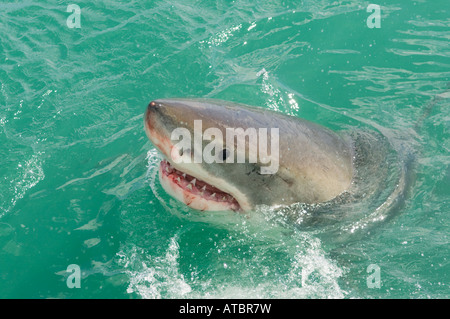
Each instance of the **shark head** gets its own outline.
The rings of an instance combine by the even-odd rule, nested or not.
[[[170,195],[196,210],[219,211],[229,210],[240,211],[249,211],[260,205],[287,205],[298,202],[312,203],[330,200],[348,188],[352,178],[352,163],[349,145],[332,131],[310,122],[264,109],[218,100],[194,99],[161,99],[150,102],[144,117],[144,125],[147,136],[166,158],[161,161],[159,172],[160,183]]]

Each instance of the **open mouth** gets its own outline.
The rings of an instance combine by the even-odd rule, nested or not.
[[[216,211],[227,210],[240,211],[241,207],[235,198],[231,195],[220,190],[214,186],[176,169],[166,160],[162,160],[160,166],[160,178],[162,186],[176,198],[192,208],[200,210]]]

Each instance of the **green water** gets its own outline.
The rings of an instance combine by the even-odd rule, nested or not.
[[[381,28],[369,28],[366,22],[370,14],[365,1],[247,1],[76,1],[80,9],[80,28],[69,28],[78,17],[67,11],[68,1],[24,1],[3,1],[0,5],[0,298],[440,298],[450,298],[449,230],[450,176],[449,139],[450,25],[447,0],[420,1],[400,0],[377,2],[381,7]],[[160,187],[156,174],[159,155],[144,134],[142,117],[146,106],[152,99],[176,96],[219,98],[274,109],[337,129],[368,125],[387,134],[397,150],[408,149],[414,154],[413,181],[405,200],[384,221],[360,221],[363,229],[356,236],[344,226],[331,233],[319,226],[304,229],[281,223],[267,211],[247,217],[231,214],[198,214],[171,200]],[[66,268],[73,263],[81,269],[80,288],[68,288],[72,278]],[[368,277],[375,274],[368,265],[377,265],[380,287],[368,285]]]

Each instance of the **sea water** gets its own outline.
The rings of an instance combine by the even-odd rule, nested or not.
[[[450,25],[447,0],[343,1],[314,0],[222,1],[161,0],[147,1],[25,1],[2,1],[0,11],[0,298],[446,298],[450,296],[449,232],[450,176],[449,139]],[[143,113],[150,100],[169,97],[208,97],[256,105],[313,121],[339,131],[365,126],[384,133],[398,149],[408,149],[414,158],[410,187],[402,203],[385,220],[357,220],[359,231],[336,224],[332,231],[320,225],[301,228],[286,222],[267,207],[250,214],[195,212],[172,199],[162,190],[156,174],[161,157],[143,131]],[[371,216],[368,208],[361,207],[359,214]]]

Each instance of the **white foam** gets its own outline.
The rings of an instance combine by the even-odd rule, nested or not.
[[[42,166],[41,159],[41,153],[36,153],[31,156],[31,158],[23,163],[18,163],[17,171],[18,173],[16,178],[10,181],[10,185],[9,189],[12,193],[11,195],[9,191],[1,195],[5,197],[4,203],[0,203],[1,206],[0,217],[8,212],[16,205],[17,201],[24,197],[27,191],[29,190],[39,183],[45,176]]]
[[[178,273],[178,268],[179,248],[176,236],[171,238],[169,246],[165,256],[154,257],[145,255],[144,251],[135,247],[130,253],[122,252],[118,254],[130,279],[130,282],[127,289],[127,293],[135,293],[145,299],[176,298],[182,298],[191,291],[191,287],[186,282],[182,274]]]
[[[206,265],[195,265],[196,262],[206,262],[201,258],[194,258],[188,261],[191,272],[183,273],[179,258],[180,254],[179,236],[175,235],[171,238],[165,254],[158,256],[150,254],[143,249],[135,247],[128,251],[123,251],[118,254],[125,271],[129,278],[128,293],[134,293],[143,298],[159,299],[174,298],[221,298],[225,299],[250,298],[344,298],[347,293],[339,287],[339,278],[346,272],[325,254],[321,246],[320,240],[308,234],[297,234],[289,238],[283,237],[273,240],[273,231],[268,237],[264,237],[264,230],[260,233],[243,233],[243,237],[237,238],[231,236],[217,243],[216,248],[210,250],[207,254],[211,260],[206,260],[208,269],[200,276],[191,269],[204,268]],[[250,242],[252,254],[243,259],[241,255],[232,256],[237,247],[244,246]],[[278,262],[282,265],[287,262],[290,264],[285,272],[278,270]],[[273,252],[282,253],[283,257],[281,261],[274,255],[270,256]]]

